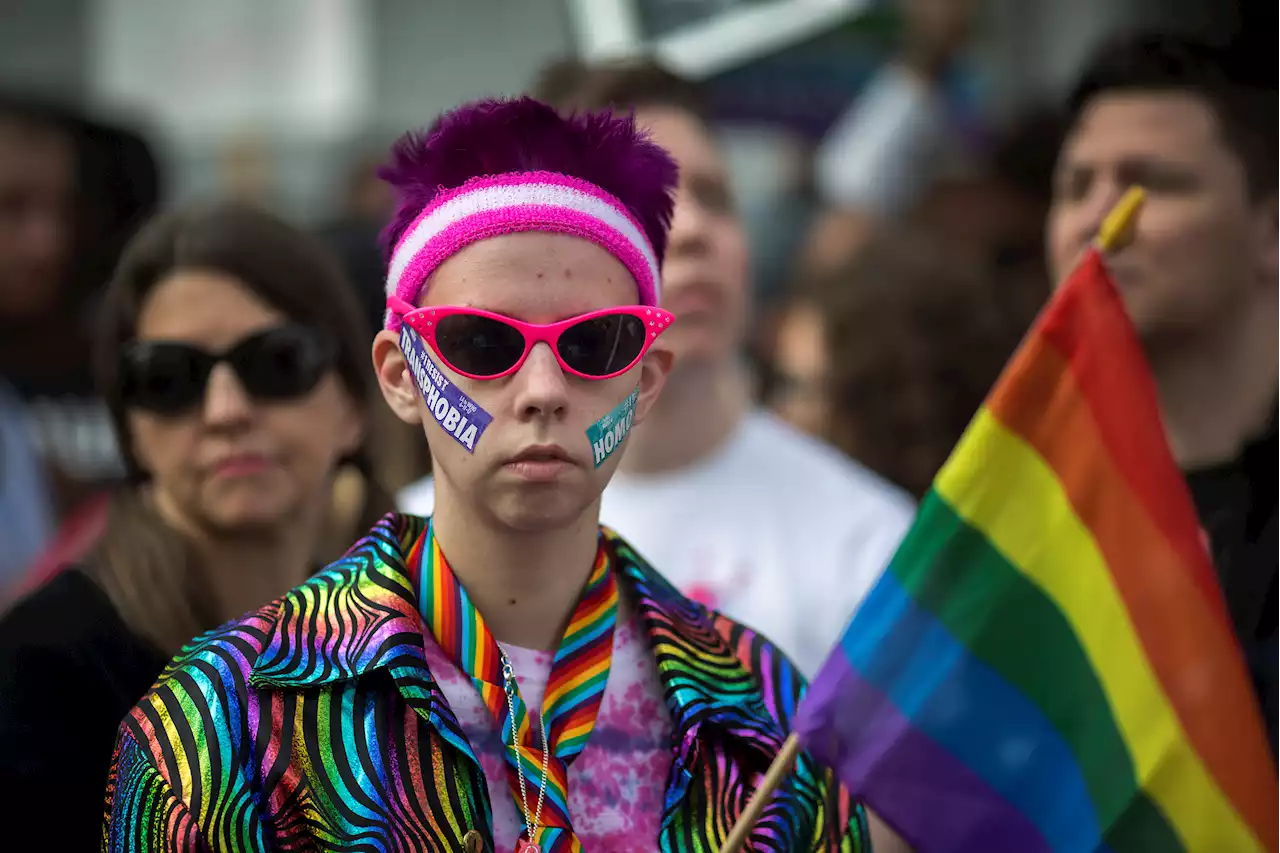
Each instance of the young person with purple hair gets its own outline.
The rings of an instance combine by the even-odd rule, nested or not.
[[[715,132],[702,88],[653,63],[628,60],[591,65],[571,60],[549,66],[536,87],[538,97],[563,111],[606,109],[629,114],[680,166],[663,269],[663,306],[678,318],[663,342],[676,356],[662,394],[629,439],[627,452],[602,497],[601,518],[651,558],[684,595],[762,630],[808,675],[815,673],[839,639],[857,605],[879,577],[912,520],[915,505],[906,494],[834,448],[804,434],[756,405],[743,353],[751,313],[750,244],[733,192],[727,152]],[[402,490],[399,507],[417,515],[432,513],[435,481],[427,478]]]
[[[387,233],[390,256],[386,329],[374,341],[373,360],[385,398],[399,418],[423,424],[438,480],[434,517],[389,515],[339,561],[286,596],[189,644],[122,725],[111,780],[107,849],[342,850],[717,851],[783,742],[803,681],[786,658],[760,635],[681,596],[618,535],[598,524],[599,502],[632,426],[648,414],[673,360],[660,339],[672,317],[657,306],[677,169],[667,154],[637,131],[633,121],[604,112],[565,118],[537,101],[479,102],[445,115],[425,134],[404,137],[382,175],[399,191],[399,209]],[[888,850],[898,841],[805,755],[755,826],[752,850],[864,850],[883,837]]]

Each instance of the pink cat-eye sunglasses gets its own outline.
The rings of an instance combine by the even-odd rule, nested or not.
[[[518,371],[536,343],[547,342],[563,370],[581,378],[599,380],[615,377],[631,369],[675,318],[671,313],[653,306],[618,306],[594,311],[549,324],[528,323],[481,309],[458,306],[433,306],[418,308],[393,295],[388,298],[388,308],[402,316],[402,322],[414,330],[451,370],[466,377],[479,380],[500,378]]]

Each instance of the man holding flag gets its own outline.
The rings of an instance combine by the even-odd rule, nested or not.
[[[1185,474],[1202,524],[1209,538],[1220,585],[1264,711],[1273,759],[1276,753],[1277,693],[1277,575],[1276,490],[1277,326],[1277,95],[1274,66],[1251,67],[1259,52],[1239,47],[1229,52],[1173,37],[1139,36],[1120,40],[1102,50],[1083,75],[1071,102],[1076,121],[1061,154],[1048,230],[1048,258],[1056,280],[1063,280],[1111,207],[1130,182],[1142,185],[1148,196],[1135,243],[1108,263],[1156,382],[1163,424],[1174,459]]]
[[[1151,38],[1105,56],[1080,90],[1076,126],[1063,152],[1049,248],[1062,283],[927,494],[913,528],[801,704],[790,748],[806,747],[920,851],[1276,851],[1276,776],[1256,698],[1275,695],[1274,490],[1271,494],[1271,556],[1255,561],[1272,587],[1270,608],[1253,603],[1252,617],[1269,610],[1271,679],[1250,679],[1239,648],[1259,635],[1236,598],[1232,573],[1212,563],[1183,472],[1234,454],[1274,412],[1276,377],[1276,219],[1274,166],[1259,165],[1269,132],[1273,165],[1275,122],[1240,109],[1264,103],[1216,72],[1203,49]],[[1191,390],[1217,409],[1208,418],[1189,407]],[[781,777],[786,750],[756,800]],[[1149,207],[1137,221],[1143,194],[1130,185],[1146,188]],[[740,825],[727,850],[747,834]]]
[[[1127,195],[1033,328],[922,502],[916,523],[797,712],[796,728],[811,751],[920,851],[1160,851],[1275,850],[1276,782],[1260,719],[1189,499],[1163,438],[1154,384],[1102,254],[1127,242],[1141,193]]]

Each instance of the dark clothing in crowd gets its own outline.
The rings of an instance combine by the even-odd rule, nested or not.
[[[1274,759],[1277,754],[1277,719],[1280,709],[1277,698],[1277,672],[1280,661],[1280,645],[1277,638],[1277,564],[1279,559],[1277,533],[1277,432],[1274,418],[1266,431],[1248,444],[1237,458],[1225,464],[1189,472],[1187,478],[1202,523],[1209,536],[1214,560],[1230,615],[1261,705]]]
[[[56,302],[37,316],[0,318],[0,373],[22,404],[37,451],[48,469],[55,511],[60,517],[123,473],[109,420],[93,386],[92,331],[100,298],[124,244],[158,207],[162,191],[159,163],[144,136],[125,127],[101,123],[58,106],[0,93],[0,116],[10,115],[63,131],[75,148],[74,236],[67,268]]]
[[[116,733],[121,720],[158,678],[169,657],[133,631],[122,620],[106,593],[82,571],[70,567],[0,618],[0,805],[9,815],[6,825],[56,833],[56,837],[22,838],[33,850],[96,850],[100,844],[105,808],[105,790]],[[46,814],[56,808],[57,820],[32,821],[29,816]],[[15,841],[7,829],[7,842]]]

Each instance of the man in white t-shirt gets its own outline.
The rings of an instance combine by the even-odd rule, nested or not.
[[[646,65],[584,66],[574,62],[556,65],[544,74],[535,96],[564,108],[635,108],[640,123],[673,155],[682,170],[664,269],[664,306],[678,317],[665,336],[676,360],[660,399],[628,438],[628,450],[603,499],[601,521],[619,531],[689,596],[761,631],[788,653],[808,676],[814,673],[893,553],[912,516],[913,504],[905,494],[823,443],[806,436],[754,406],[741,355],[749,308],[749,256],[745,233],[736,212],[723,154],[706,122],[697,89],[660,68]],[[429,514],[434,502],[429,479],[406,488],[400,502],[408,513]]]

